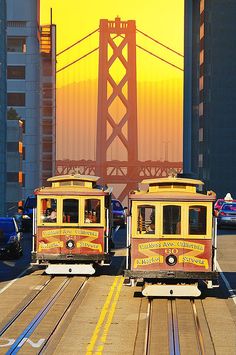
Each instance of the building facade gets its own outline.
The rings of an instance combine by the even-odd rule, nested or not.
[[[52,24],[40,26],[40,50],[41,54],[40,77],[40,103],[41,101],[40,112],[41,123],[40,126],[40,186],[48,186],[47,178],[55,175],[56,163],[56,79],[56,26]]]
[[[184,172],[204,180],[207,188],[215,191],[218,197],[222,197],[229,191],[235,198],[236,192],[235,176],[236,170],[236,126],[235,122],[236,102],[236,67],[235,63],[236,53],[236,42],[235,38],[236,22],[236,2],[232,0],[185,0],[185,56],[184,103]]]
[[[49,100],[53,110],[50,117],[46,117],[55,128],[55,70],[48,70],[46,78],[41,76],[42,72],[41,68],[43,64],[42,58],[41,41],[42,33],[39,23],[39,8],[40,2],[37,0],[7,0],[7,96],[8,118],[8,140],[7,145],[10,150],[6,153],[12,158],[7,167],[7,210],[12,209],[17,206],[19,200],[25,200],[27,196],[32,194],[35,188],[42,185],[43,180],[53,175],[55,162],[55,129],[48,129],[48,122],[45,124],[42,119],[43,107],[49,105]],[[42,163],[42,147],[45,147],[45,130],[47,130],[47,135],[46,140],[53,141],[53,143],[46,147],[48,156],[47,170],[45,174],[45,164]],[[46,87],[49,81],[54,91],[45,93]],[[53,63],[55,66],[55,47],[54,52],[50,52],[54,59]],[[45,95],[49,95],[51,97],[45,99]],[[53,39],[55,42],[55,35]],[[45,79],[47,83],[45,86]],[[50,63],[52,65],[52,59]]]
[[[0,216],[5,215],[6,188],[6,0],[0,0],[0,61]]]

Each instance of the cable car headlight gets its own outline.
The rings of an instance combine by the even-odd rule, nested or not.
[[[174,266],[177,262],[177,257],[175,255],[171,254],[167,256],[166,259],[166,263],[170,266]]]
[[[71,249],[75,248],[75,242],[72,240],[68,240],[66,243],[66,247],[69,249]]]

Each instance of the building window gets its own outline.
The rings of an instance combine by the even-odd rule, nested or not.
[[[42,94],[44,95],[42,95],[44,99],[51,99],[52,97],[52,92],[53,86],[52,88],[52,83],[44,83],[43,85]]]
[[[22,171],[19,171],[18,176],[18,180],[19,184],[21,184],[22,186],[23,180],[23,175]]]
[[[25,21],[7,21],[7,26],[10,27],[26,27],[27,22]]]
[[[43,123],[43,127],[42,131],[43,129],[43,134],[48,135],[52,135],[53,130],[52,125],[53,124],[47,124]]]
[[[204,36],[204,23],[202,23],[202,25],[200,27],[200,38],[201,40]]]
[[[53,114],[53,108],[51,107],[45,107],[47,106],[43,107],[43,116],[52,116]]]
[[[25,79],[25,66],[8,66],[7,69],[7,79]]]
[[[204,38],[203,36],[200,40],[200,51],[204,50]]]
[[[204,87],[204,78],[202,75],[199,79],[199,90],[202,91]]]
[[[205,4],[204,5],[204,0],[200,0],[200,12],[201,14],[204,10]]]
[[[203,128],[199,128],[199,142],[202,142],[203,140]]]
[[[7,39],[7,51],[10,52],[26,53],[26,37],[13,37],[9,36]]]
[[[46,61],[44,61],[43,68],[43,76],[52,76],[52,64],[50,60]]]
[[[203,116],[203,103],[202,101],[199,105],[199,116]]]
[[[25,93],[8,93],[7,96],[7,105],[10,106],[25,106]]]
[[[19,178],[19,173],[17,172],[8,172],[7,175],[7,182],[17,182],[18,184]]]
[[[43,151],[46,152],[51,152],[52,150],[52,143],[50,142],[43,142]]]
[[[200,66],[203,62],[204,64],[204,50],[201,50],[200,53]]]
[[[19,120],[21,131],[22,129],[22,133],[25,133],[25,120],[21,119]]]
[[[52,168],[52,161],[51,160],[49,161],[43,161],[42,164],[42,169],[45,170],[51,170]]]
[[[198,159],[198,167],[201,168],[203,167],[203,154],[199,154]]]
[[[23,143],[21,141],[18,143],[19,149],[19,153],[22,154],[23,154]]]

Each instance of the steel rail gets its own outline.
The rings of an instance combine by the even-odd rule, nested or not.
[[[53,295],[44,306],[37,314],[34,318],[17,338],[11,347],[6,353],[6,355],[19,353],[18,352],[35,329],[44,317],[48,312],[70,282],[70,278],[67,277],[61,284]]]
[[[144,348],[144,353],[145,355],[149,355],[150,347],[150,330],[151,326],[152,308],[152,299],[149,299],[148,302],[147,312],[146,323],[145,337]]]
[[[198,345],[199,353],[201,355],[205,355],[206,353],[204,345],[203,337],[202,333],[198,316],[196,306],[194,300],[190,300],[190,302],[192,306],[193,313],[195,326],[196,332],[196,336]]]
[[[168,300],[168,323],[169,343],[169,354],[172,355],[180,355],[180,348],[179,337],[178,322],[176,306],[176,302],[173,298],[173,300]]]
[[[36,298],[43,290],[53,278],[54,277],[52,277],[48,280],[42,285],[41,286],[36,294],[14,315],[5,325],[0,331],[0,336],[2,336],[6,331],[15,321],[25,310]]]
[[[39,351],[38,354],[42,354],[45,350],[46,351],[50,343],[50,341],[60,325],[67,316],[70,311],[70,307],[71,308],[73,304],[81,293],[86,284],[88,280],[88,278],[87,276],[76,292],[72,299],[69,303],[65,308],[62,315],[61,316],[55,325],[53,329],[47,339],[44,343],[42,347]]]

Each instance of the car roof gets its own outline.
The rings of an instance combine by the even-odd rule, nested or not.
[[[0,217],[0,221],[12,221],[15,219],[12,217]]]
[[[224,209],[224,207],[232,206],[236,207],[236,202],[226,202],[228,203],[224,203],[221,207],[221,209]]]
[[[112,199],[112,202],[120,202],[118,203],[123,204],[119,201],[121,200],[116,199]]]

